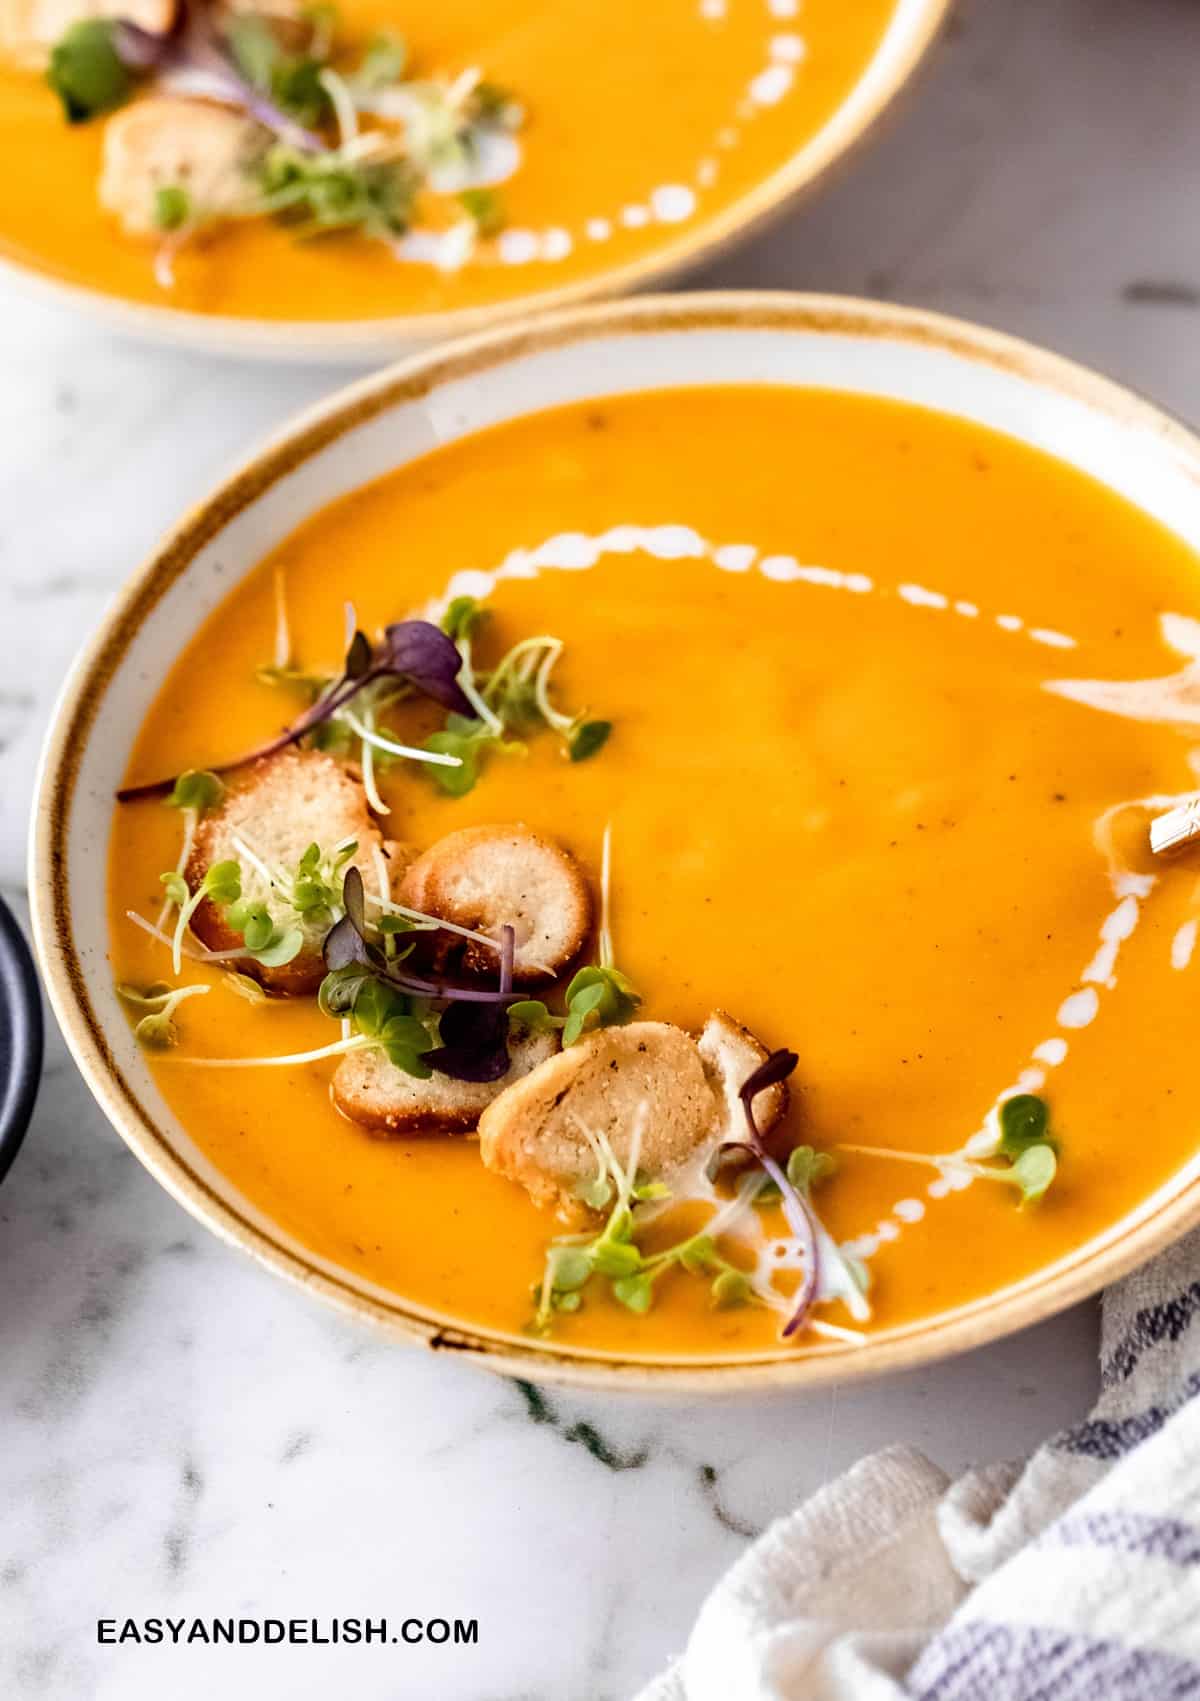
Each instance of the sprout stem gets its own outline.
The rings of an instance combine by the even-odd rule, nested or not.
[[[342,707],[337,712],[337,717],[345,722],[364,742],[388,753],[434,765],[457,767],[462,767],[462,758],[452,755],[420,749],[402,744],[387,738],[367,726],[362,719],[349,709]]]
[[[378,1041],[366,1035],[357,1035],[347,1040],[343,1039],[307,1052],[265,1057],[221,1058],[177,1057],[173,1061],[193,1067],[231,1068],[303,1065],[377,1045]]]

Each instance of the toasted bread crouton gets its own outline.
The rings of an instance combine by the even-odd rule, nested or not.
[[[93,19],[122,19],[154,34],[165,34],[172,28],[176,14],[176,0],[0,0],[0,52],[5,58],[33,69],[41,69],[47,64],[51,50],[73,25]]]
[[[502,925],[511,925],[515,933],[514,984],[527,986],[556,976],[581,949],[591,923],[591,897],[586,883],[574,859],[562,848],[520,824],[466,828],[441,838],[410,865],[399,888],[400,901],[416,910],[499,939]],[[498,954],[486,945],[446,934],[437,936],[442,968],[455,962],[468,972],[495,975]]]
[[[348,1053],[339,1064],[332,1082],[333,1103],[346,1117],[374,1133],[388,1135],[415,1133],[464,1133],[474,1130],[488,1104],[502,1091],[552,1056],[558,1045],[554,1034],[531,1033],[510,1043],[511,1066],[507,1074],[495,1082],[475,1083],[461,1081],[436,1073],[427,1079],[417,1079],[396,1068],[379,1048]]]
[[[144,236],[160,234],[156,218],[156,191],[180,187],[188,196],[189,220],[204,221],[243,209],[253,197],[248,170],[265,132],[238,112],[199,100],[151,96],[132,103],[109,119],[104,136],[102,169],[98,188],[100,203],[119,218],[128,234]]]
[[[644,1021],[597,1031],[550,1059],[498,1097],[480,1118],[481,1157],[486,1165],[522,1185],[540,1206],[571,1206],[579,1184],[596,1176],[598,1157],[586,1131],[605,1136],[618,1163],[627,1166],[636,1127],[642,1125],[636,1168],[650,1176],[664,1178],[681,1168],[697,1149],[713,1139],[717,1106],[695,1043],[682,1029],[668,1024]]]
[[[744,1139],[748,1131],[739,1095],[742,1085],[770,1054],[758,1039],[746,1028],[732,1019],[725,1011],[718,1009],[709,1016],[697,1042],[705,1073],[720,1108],[719,1142]],[[765,1134],[778,1123],[786,1111],[789,1097],[786,1083],[779,1082],[757,1094],[753,1106],[755,1120],[760,1133]]]
[[[287,887],[305,850],[315,841],[326,855],[347,839],[358,841],[351,863],[361,871],[368,900],[368,916],[378,913],[370,903],[371,895],[387,897],[409,854],[404,847],[385,840],[370,814],[360,779],[330,755],[316,750],[288,749],[254,764],[243,779],[201,820],[185,875],[194,892],[210,865],[227,859],[239,862],[243,901],[265,905],[279,925],[296,925],[296,913],[287,902]],[[325,972],[320,947],[328,922],[305,925],[306,945],[290,963],[270,969],[249,960],[239,965],[274,993],[301,994],[316,990]],[[205,899],[192,917],[192,930],[203,943],[216,950],[233,950],[242,944],[241,937],[230,928],[221,909]],[[278,885],[268,875],[283,876]]]

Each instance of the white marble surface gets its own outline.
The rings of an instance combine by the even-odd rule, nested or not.
[[[194,1227],[109,1132],[53,1035],[37,1121],[0,1200],[0,1694],[18,1701],[187,1701],[214,1693],[301,1701],[350,1689],[363,1701],[616,1701],[678,1648],[704,1590],[758,1528],[828,1476],[884,1442],[912,1440],[946,1466],[1021,1451],[1087,1405],[1094,1379],[1094,1313],[1086,1307],[1032,1333],[934,1370],[850,1392],[708,1406],[535,1396],[462,1365],[397,1350],[324,1313]],[[1034,336],[1106,368],[1186,414],[1200,412],[1200,220],[1196,215],[1198,0],[967,0],[904,112],[834,189],[713,269],[706,282],[824,287],[934,305]],[[70,318],[5,294],[0,322],[0,885],[22,908],[24,831],[38,745],[59,677],[115,586],[173,516],[262,434],[341,375],[238,367],[109,342]],[[478,1616],[475,1649],[116,1650],[95,1645],[95,1619],[155,1614]]]

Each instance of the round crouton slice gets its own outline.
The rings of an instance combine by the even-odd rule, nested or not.
[[[738,1023],[723,1010],[718,1009],[709,1016],[697,1042],[698,1048],[708,1081],[721,1108],[721,1121],[718,1142],[744,1139],[747,1132],[745,1117],[739,1095],[742,1086],[750,1076],[771,1054],[750,1030]],[[780,1121],[787,1108],[789,1097],[787,1083],[778,1082],[756,1094],[753,1105],[755,1120],[760,1133],[765,1135]]]
[[[527,986],[555,977],[578,954],[590,929],[592,912],[590,892],[576,861],[561,847],[519,823],[461,829],[442,838],[410,864],[399,887],[400,901],[419,911],[499,939],[502,926],[512,925],[515,935],[514,984]],[[468,972],[495,975],[498,954],[487,946],[452,935],[435,935],[442,969],[455,962]]]
[[[385,840],[370,813],[361,781],[341,763],[322,751],[288,749],[258,762],[200,822],[185,876],[194,892],[211,864],[229,859],[240,864],[243,900],[267,906],[278,925],[295,925],[298,917],[287,901],[287,885],[307,847],[316,842],[326,854],[350,838],[358,843],[350,863],[362,872],[369,916],[377,914],[370,897],[388,897],[410,854],[404,846]],[[288,965],[270,969],[247,959],[237,964],[272,992],[295,995],[315,992],[325,972],[321,951],[325,925],[301,924],[306,936],[304,947]],[[215,950],[237,950],[242,937],[230,928],[221,909],[206,899],[196,908],[191,929],[204,944]]]
[[[161,234],[156,219],[156,191],[177,186],[187,194],[190,219],[202,221],[243,210],[253,196],[248,170],[265,136],[260,127],[237,112],[199,100],[150,96],[133,102],[108,120],[104,135],[102,168],[98,188],[100,203],[119,218],[128,234],[144,236]]]
[[[122,19],[154,34],[165,34],[173,27],[177,9],[176,0],[0,0],[0,52],[5,58],[33,69],[44,68],[51,50],[73,25],[93,19]]]
[[[712,1141],[718,1108],[694,1040],[680,1028],[659,1022],[639,1022],[597,1031],[558,1054],[506,1090],[483,1112],[479,1127],[483,1163],[526,1188],[537,1205],[576,1208],[577,1188],[597,1174],[597,1154],[585,1131],[605,1135],[619,1164],[627,1166],[637,1125],[642,1129],[636,1168],[655,1179],[666,1178],[685,1165],[698,1148]]]
[[[427,1079],[417,1079],[398,1069],[380,1048],[366,1049],[346,1055],[338,1065],[331,1087],[333,1102],[343,1115],[375,1134],[398,1136],[410,1133],[458,1134],[474,1131],[484,1110],[498,1094],[552,1056],[558,1047],[556,1035],[531,1033],[510,1043],[511,1067],[504,1077],[489,1083],[464,1082],[436,1073]]]

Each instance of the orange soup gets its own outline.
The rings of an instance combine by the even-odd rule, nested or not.
[[[1152,805],[1195,784],[1185,743],[1124,683],[1171,675],[1200,626],[1200,578],[1190,551],[1098,484],[1013,440],[917,407],[819,391],[744,387],[638,394],[526,417],[444,447],[334,504],[297,529],[195,633],[167,677],[129,756],[131,782],[221,764],[272,735],[306,700],[268,678],[282,585],[295,666],[338,673],[347,599],[364,634],[467,595],[489,613],[470,641],[479,681],[510,646],[534,634],[562,641],[553,699],[612,724],[604,746],[573,762],[552,728],[483,754],[472,789],[448,796],[420,763],[398,758],[376,772],[388,836],[420,850],[459,828],[522,821],[570,851],[598,899],[606,827],[612,852],[608,919],[613,959],[642,999],[635,1016],[697,1031],[716,1007],[798,1059],[787,1120],[769,1138],[781,1161],[800,1144],[832,1159],[796,1172],[826,1243],[865,1283],[865,1308],[826,1295],[809,1319],[848,1338],[933,1318],[1029,1276],[1115,1223],[1195,1155],[1200,1112],[1188,1003],[1197,901],[1194,866],[1152,863],[1146,839]],[[310,997],[244,1002],[219,966],[187,959],[180,980],[213,989],[177,1008],[178,1045],[152,1056],[157,1084],[203,1150],[248,1198],[316,1252],[439,1314],[514,1334],[531,1327],[548,1244],[565,1229],[513,1181],[484,1167],[472,1135],[375,1137],[334,1110],[329,1093],[335,1062],[196,1068],[190,1060],[292,1056],[336,1042],[340,1031]],[[712,1272],[670,1267],[640,1311],[596,1276],[545,1325],[558,1343],[657,1355],[761,1352],[778,1344],[782,1313],[760,1302],[714,1304]],[[111,840],[112,963],[118,981],[171,980],[168,948],[126,918],[153,917],[179,850],[180,813],[150,799],[117,806]],[[417,747],[446,721],[442,706],[407,697],[386,713],[391,738]],[[798,1280],[782,1212],[760,1208],[785,1296]],[[647,1232],[652,1249],[675,1233],[670,1202]],[[692,1228],[712,1209],[693,1202],[673,1213]],[[782,1350],[803,1351],[818,1335],[802,1327]],[[563,983],[533,996],[562,1011]],[[747,1264],[731,1234],[727,1261]]]
[[[108,127],[123,122],[129,109],[72,125],[35,65],[48,43],[0,72],[0,143],[32,169],[9,172],[0,188],[0,252],[20,264],[111,296],[206,314],[273,320],[348,320],[467,309],[581,282],[640,260],[715,220],[781,168],[829,121],[863,75],[883,37],[895,0],[683,0],[560,0],[552,6],[512,0],[440,0],[437,6],[402,8],[383,0],[346,0],[340,11],[344,50],[336,62],[352,83],[363,47],[380,31],[399,32],[407,47],[404,75],[451,84],[461,73],[479,73],[509,95],[524,117],[514,143],[489,178],[488,213],[476,244],[434,240],[462,211],[452,195],[413,209],[415,236],[384,242],[350,232],[309,240],[265,216],[208,223],[200,207],[194,241],[168,243],[171,264],[157,266],[154,232],[128,233],[99,195]],[[163,236],[188,221],[185,203],[159,208]]]

